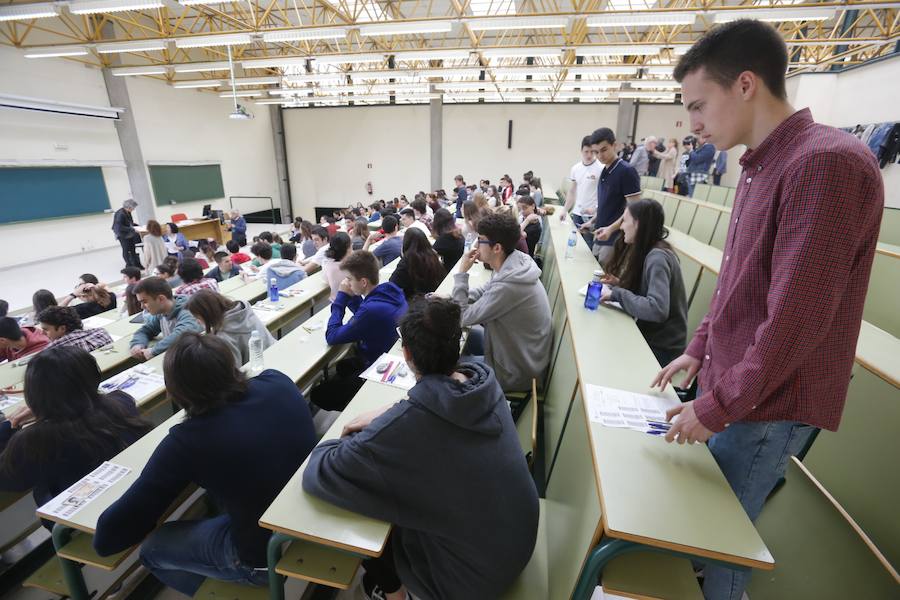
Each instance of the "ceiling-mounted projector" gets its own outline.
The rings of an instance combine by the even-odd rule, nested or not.
[[[229,119],[242,120],[248,120],[254,118],[252,114],[248,112],[244,106],[237,103],[233,112],[229,114]]]

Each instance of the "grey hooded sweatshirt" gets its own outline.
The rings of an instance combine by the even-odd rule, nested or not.
[[[550,307],[546,292],[540,280],[541,272],[531,257],[521,251],[515,251],[508,256],[499,270],[485,286],[470,291],[468,273],[456,273],[452,299],[462,306],[462,323],[464,327],[480,324],[485,328],[485,360],[494,370],[502,388],[505,392],[530,390],[532,378],[542,379],[549,363],[552,344]]]
[[[312,451],[303,478],[304,491],[348,510],[393,523],[391,542],[397,574],[410,591],[421,600],[484,600],[498,598],[521,573],[531,556],[536,540],[539,515],[538,498],[505,398],[489,366],[468,362],[457,369],[469,378],[464,384],[447,376],[430,375],[422,378],[409,392],[409,399],[397,403],[362,431],[348,438],[324,441]]]
[[[274,344],[276,340],[259,318],[253,311],[248,303],[244,301],[237,301],[235,307],[225,313],[221,329],[216,332],[216,336],[226,342],[233,354],[238,366],[246,364],[250,360],[249,351],[249,341],[253,330],[258,331],[263,342],[263,349],[267,348]]]

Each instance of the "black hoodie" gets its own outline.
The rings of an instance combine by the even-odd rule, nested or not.
[[[355,436],[323,442],[313,451],[302,480],[306,492],[349,510],[394,524],[391,536],[397,570],[402,582],[420,599],[471,600],[499,598],[527,565],[535,544],[539,515],[538,498],[505,398],[490,368],[479,363],[461,365],[458,370],[470,378],[465,384],[446,376],[425,376],[409,391],[409,399],[399,402]]]

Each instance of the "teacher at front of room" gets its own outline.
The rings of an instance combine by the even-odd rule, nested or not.
[[[140,234],[136,231],[134,222],[131,214],[138,205],[133,199],[127,199],[123,204],[122,208],[118,209],[114,214],[112,229],[116,238],[119,242],[122,248],[122,255],[127,267],[132,266],[144,270],[136,251],[136,245],[140,239]]]

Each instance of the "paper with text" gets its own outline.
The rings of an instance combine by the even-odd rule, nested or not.
[[[130,468],[107,461],[90,473],[38,509],[39,514],[52,518],[69,519],[130,472]]]

